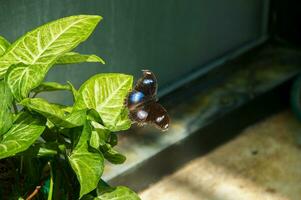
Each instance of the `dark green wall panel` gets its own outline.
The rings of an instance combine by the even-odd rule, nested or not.
[[[67,79],[72,81],[77,86],[93,74],[100,72],[121,72],[130,73],[138,77],[141,69],[151,69],[157,74],[161,88],[167,88],[175,82],[200,69],[207,63],[247,43],[258,39],[264,34],[265,6],[266,0],[229,0],[225,1],[215,0],[0,0],[0,34],[13,41],[24,33],[46,22],[65,16],[80,14],[95,14],[104,16],[103,21],[89,40],[81,45],[77,50],[83,53],[95,53],[105,59],[107,64],[103,66],[95,64],[84,64],[72,66],[53,68],[46,79],[62,82]],[[68,102],[68,97],[56,92],[50,99]]]

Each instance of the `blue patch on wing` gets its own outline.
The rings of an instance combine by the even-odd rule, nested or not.
[[[133,103],[137,103],[143,100],[144,94],[142,92],[136,91],[138,92],[133,92],[130,96],[130,102]]]
[[[147,84],[152,84],[154,81],[151,79],[144,79],[143,82],[144,84],[149,85]]]

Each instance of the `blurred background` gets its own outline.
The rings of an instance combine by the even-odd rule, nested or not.
[[[105,65],[89,63],[52,68],[46,80],[64,83],[69,79],[77,88],[87,79],[96,73],[111,72],[133,74],[137,80],[141,75],[141,69],[150,69],[155,73],[159,82],[159,92],[160,102],[169,112],[172,121],[170,130],[164,134],[150,126],[139,128],[135,127],[119,134],[120,140],[119,148],[127,157],[126,164],[118,166],[108,166],[105,170],[105,179],[114,185],[121,184],[127,185],[141,192],[142,199],[150,199],[197,200],[201,199],[224,200],[248,199],[287,200],[300,200],[301,194],[301,114],[301,78],[297,77],[301,69],[301,3],[293,0],[230,0],[226,1],[210,0],[91,0],[87,1],[75,0],[0,0],[0,34],[12,42],[25,33],[42,24],[66,16],[81,14],[91,14],[100,15],[104,18],[91,37],[76,50],[81,53],[98,55],[106,61]],[[54,92],[44,94],[49,101],[72,104],[71,95],[63,92]]]
[[[103,72],[122,72],[132,74],[139,78],[142,69],[150,69],[157,74],[160,86],[160,93],[164,94],[195,77],[206,72],[213,67],[215,59],[224,59],[235,51],[242,47],[249,48],[263,40],[267,36],[268,1],[257,0],[247,1],[234,0],[223,2],[216,0],[193,0],[188,3],[182,0],[167,0],[163,1],[157,0],[148,1],[134,0],[92,0],[88,1],[74,0],[45,0],[41,1],[33,0],[1,0],[0,15],[0,27],[1,33],[12,42],[23,34],[44,23],[66,16],[81,14],[94,14],[103,16],[103,20],[90,39],[78,48],[78,52],[94,53],[104,58],[107,64],[103,67],[96,64],[87,64],[53,69],[47,79],[62,82],[69,80],[77,86],[93,74]],[[52,99],[67,102],[65,95],[57,95]],[[8,21],[6,16],[10,16]]]

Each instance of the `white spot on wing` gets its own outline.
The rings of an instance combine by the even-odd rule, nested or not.
[[[148,114],[147,112],[143,110],[139,110],[137,113],[137,117],[141,120],[143,120],[147,118]]]
[[[166,117],[163,115],[161,116],[156,118],[156,122],[159,123]]]
[[[152,79],[147,79],[143,80],[143,83],[147,85],[148,84],[150,84],[154,82]]]

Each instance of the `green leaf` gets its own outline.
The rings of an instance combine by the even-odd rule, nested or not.
[[[68,158],[72,168],[76,174],[76,175],[81,187],[80,190],[80,199],[84,195],[90,192],[96,188],[98,183],[101,178],[103,172],[104,166],[104,160],[103,155],[99,152],[93,152],[89,151],[89,147],[88,142],[91,136],[92,128],[89,122],[86,122],[78,142],[71,154]]]
[[[112,147],[116,146],[118,143],[118,139],[117,134],[113,133],[111,133],[109,138],[108,142],[111,146]]]
[[[33,116],[27,113],[24,112],[20,114],[18,118],[14,123],[10,130],[5,134],[4,134],[2,139],[0,142],[0,159],[2,159],[7,157],[12,156],[29,148],[39,137],[43,132],[45,128],[45,122],[40,119]]]
[[[87,113],[87,117],[90,121],[95,122],[98,124],[103,124],[103,122],[101,118],[100,117],[99,113],[94,109],[89,109]]]
[[[71,82],[67,81],[67,83],[69,86],[73,95],[73,97],[74,103],[76,100],[78,95],[78,91],[77,90],[73,85]]]
[[[119,126],[120,115],[124,109],[124,102],[126,97],[128,93],[132,87],[133,77],[129,75],[121,74],[116,74],[110,73],[108,74],[102,74],[94,76],[88,80],[83,84],[79,90],[79,94],[77,99],[75,103],[74,109],[78,110],[87,108],[91,109],[95,109],[99,114],[104,124],[109,130],[114,131],[124,130],[125,125]]]
[[[59,83],[55,82],[44,82],[42,83],[37,87],[33,89],[33,92],[37,93],[37,94],[41,92],[57,91],[60,90],[71,90],[70,86],[69,84],[63,85]]]
[[[133,191],[126,187],[120,186],[112,188],[113,187],[103,187],[99,189],[98,188],[99,193],[97,197],[93,200],[141,200],[137,194]]]
[[[21,101],[22,99],[27,98],[31,90],[39,85],[45,77],[47,69],[44,66],[40,65],[25,65],[20,63],[11,67],[7,74],[6,79],[6,81],[13,95],[17,101]]]
[[[106,144],[100,147],[100,148],[103,153],[103,154],[105,158],[105,159],[114,164],[121,164],[125,162],[126,158],[125,156],[119,153],[119,152],[112,148],[110,144]]]
[[[108,140],[110,135],[110,131],[106,128],[100,124],[95,122],[92,122],[92,126],[94,127],[91,134],[90,142],[90,146],[96,149],[99,149],[99,147],[105,145],[107,140]]]
[[[116,131],[122,130],[126,130],[130,128],[132,124],[132,122],[129,118],[129,112],[127,107],[123,107],[125,108],[121,111],[121,113],[118,118],[116,125]]]
[[[4,77],[9,67],[14,64],[23,63],[29,65],[42,65],[47,69],[51,67],[61,55],[63,55],[73,49],[88,38],[96,26],[102,18],[101,16],[85,15],[79,15],[64,18],[45,24],[26,34],[13,43],[6,52],[0,59],[0,78]]]
[[[101,58],[95,55],[86,55],[80,54],[76,52],[70,52],[66,53],[57,59],[56,64],[71,64],[87,62],[98,62],[102,64],[105,64],[105,61]]]
[[[39,98],[28,98],[21,101],[20,104],[26,107],[30,110],[32,110],[44,116],[56,126],[58,127],[71,128],[81,126],[85,123],[86,119],[86,110],[78,110],[74,112],[70,113],[66,113],[64,109],[65,108],[61,106],[56,104],[52,104],[43,99]]]
[[[12,125],[14,120],[14,116],[11,110],[13,99],[13,97],[9,89],[4,81],[0,81],[0,135],[2,135],[7,132]]]
[[[0,36],[0,58],[3,54],[4,56],[4,54],[8,48],[9,48],[10,44],[4,37]]]
[[[38,153],[37,152],[37,157],[50,157],[58,155],[58,153],[57,144],[52,144],[54,143],[47,144],[47,143],[43,146],[44,145],[39,146]]]

